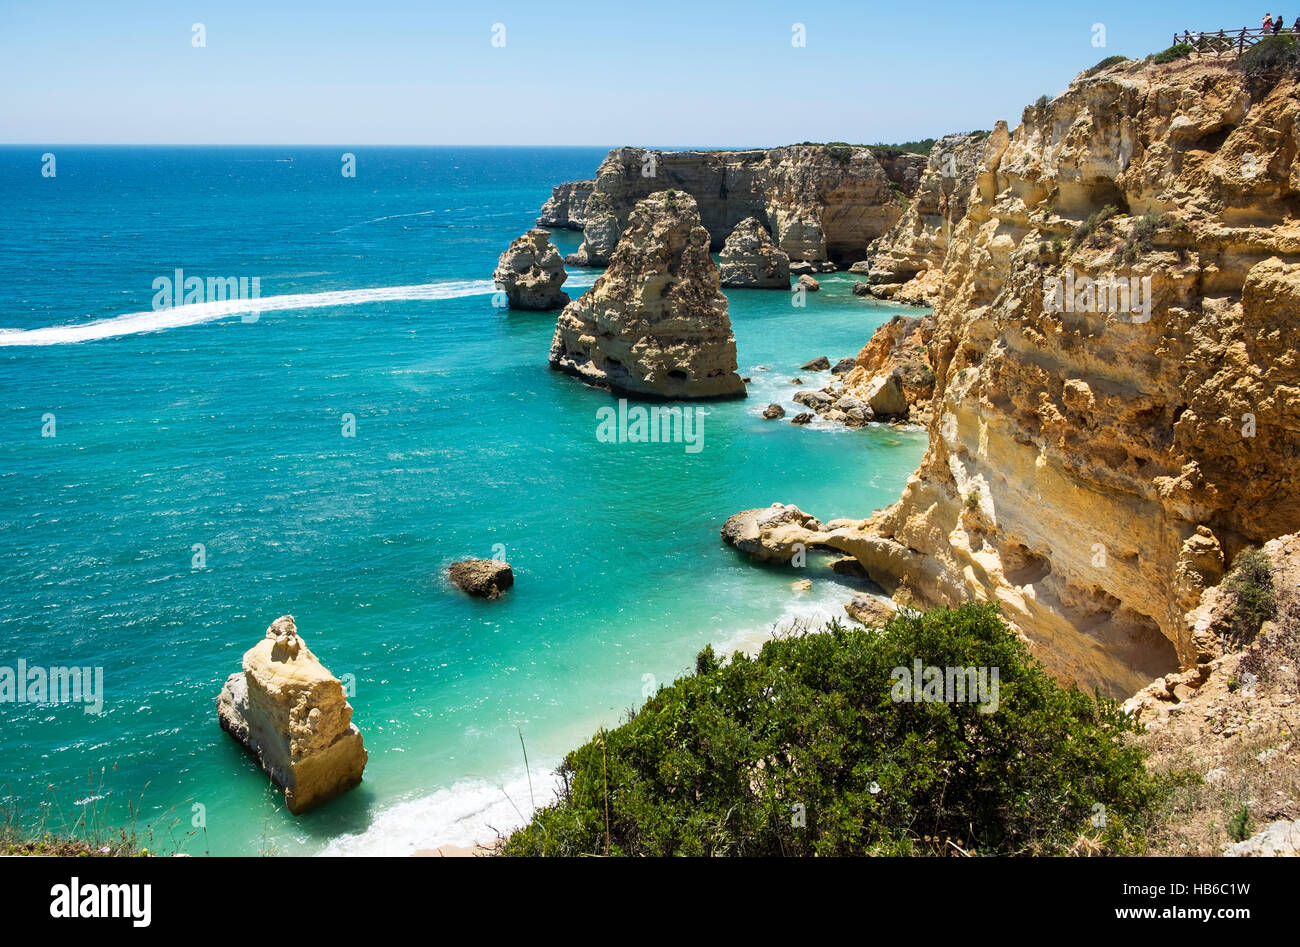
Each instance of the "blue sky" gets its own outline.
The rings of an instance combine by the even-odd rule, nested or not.
[[[674,0],[504,3],[482,2],[203,0],[62,2],[58,0],[0,0],[0,143],[395,144],[773,145],[805,140],[897,141],[986,127],[1002,117],[1014,127],[1025,104],[1063,89],[1077,72],[1110,54],[1143,55],[1169,46],[1173,30],[1256,26],[1267,8],[1230,3],[1044,2],[678,2]],[[205,24],[206,47],[192,45],[192,24]],[[505,46],[492,46],[493,24],[504,24]],[[806,46],[792,45],[794,23],[805,26]],[[1106,46],[1094,46],[1094,24],[1104,24]],[[1297,0],[1282,11],[1290,23],[1300,11]]]

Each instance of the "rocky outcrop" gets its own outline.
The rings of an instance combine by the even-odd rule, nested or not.
[[[497,599],[514,584],[513,572],[508,563],[498,560],[469,559],[452,563],[448,569],[448,577],[453,584],[470,595],[488,599]]]
[[[797,554],[800,543],[806,551],[808,538],[822,529],[817,519],[794,506],[777,503],[768,508],[748,510],[731,516],[722,527],[721,536],[724,542],[758,561],[788,563]]]
[[[928,422],[935,377],[929,363],[925,340],[933,328],[932,318],[898,316],[878,328],[856,359],[841,360],[834,368],[832,381],[820,391],[797,392],[794,400],[806,405],[824,418],[851,427],[861,427],[875,421],[903,422],[921,424]]]
[[[1202,779],[1180,795],[1179,803],[1153,854],[1259,856],[1297,854],[1294,826],[1300,815],[1300,754],[1296,754],[1295,713],[1300,694],[1300,535],[1290,534],[1263,544],[1261,560],[1268,565],[1249,569],[1250,584],[1257,592],[1271,586],[1273,609],[1260,611],[1255,623],[1244,623],[1238,618],[1236,581],[1207,587],[1185,619],[1204,659],[1194,667],[1161,677],[1124,703],[1124,710],[1143,725],[1132,740],[1148,753],[1147,765],[1156,773],[1195,771]],[[1241,812],[1244,806],[1249,816],[1247,825],[1268,827],[1235,845],[1227,830],[1228,818]]]
[[[368,757],[358,728],[351,723],[352,710],[340,681],[327,671],[298,635],[293,617],[286,614],[271,624],[263,640],[243,654],[242,672],[230,675],[217,699],[219,725],[246,748],[283,793],[289,811],[298,816],[360,784]]]
[[[878,147],[871,150],[891,183],[897,190],[910,197],[915,194],[922,183],[927,166],[927,155],[901,151],[895,149]]]
[[[886,233],[901,217],[906,191],[892,180],[868,148],[809,144],[757,150],[657,152],[638,148],[620,148],[610,152],[598,170],[595,185],[585,205],[584,243],[568,262],[584,266],[606,266],[636,204],[650,194],[670,188],[694,196],[713,249],[718,251],[739,222],[753,216],[771,233],[777,246],[795,263],[849,263],[862,258],[869,243]]]
[[[790,258],[776,247],[766,229],[757,218],[750,217],[738,223],[724,244],[719,260],[720,279],[722,287],[739,288],[772,288],[790,290]]]
[[[952,231],[965,215],[969,198],[988,138],[984,133],[945,136],[933,146],[909,205],[898,222],[869,248],[868,288],[871,295],[903,303],[932,306],[938,301],[943,265]]]
[[[1300,857],[1300,820],[1278,820],[1267,825],[1262,831],[1239,843],[1232,845],[1225,849],[1223,854],[1227,857]]]
[[[1293,172],[1300,104],[1295,79],[1252,94],[1242,76],[1220,63],[1186,62],[1165,66],[1135,62],[1077,81],[1052,101],[1027,109],[1014,136],[1000,125],[986,141],[966,216],[951,234],[928,356],[936,378],[927,454],[899,502],[838,541],[888,593],[923,607],[980,599],[996,601],[1043,661],[1061,678],[1117,696],[1130,695],[1156,676],[1195,668],[1205,655],[1184,616],[1198,602],[1189,576],[1205,568],[1215,544],[1229,562],[1243,547],[1300,529],[1300,495],[1294,488],[1300,445],[1300,365],[1295,342],[1300,310],[1300,225],[1291,209],[1300,199],[1300,177]],[[1108,290],[1102,306],[1091,281],[1123,279],[1129,294]]]
[[[565,229],[582,231],[586,223],[586,204],[595,187],[595,180],[564,183],[552,188],[552,195],[543,206],[537,221],[537,227],[549,229]]]
[[[498,288],[506,293],[510,308],[542,311],[562,308],[570,301],[569,296],[560,289],[567,278],[562,258],[557,250],[549,241],[550,233],[545,230],[535,228],[513,241],[507,250],[500,256],[493,278]]]
[[[726,299],[719,287],[719,274],[709,254],[709,232],[701,225],[697,204],[689,194],[664,190],[642,200],[635,208],[607,270],[587,293],[564,309],[558,319],[550,354],[551,366],[618,393],[665,399],[699,399],[745,397],[745,387],[737,372],[737,358]]]

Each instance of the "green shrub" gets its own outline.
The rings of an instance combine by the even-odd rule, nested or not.
[[[1229,619],[1229,644],[1236,649],[1250,644],[1255,638],[1264,622],[1275,616],[1277,608],[1277,599],[1271,564],[1266,554],[1260,549],[1250,549],[1239,554],[1234,562],[1232,571],[1224,581],[1223,588],[1234,596]]]
[[[1162,64],[1169,63],[1188,56],[1192,53],[1193,48],[1190,44],[1184,43],[1178,43],[1156,54],[1152,57],[1152,61],[1158,64]]]
[[[822,150],[830,157],[834,160],[842,164],[850,161],[852,157],[852,146],[844,142],[829,142],[821,146]]]
[[[1084,77],[1090,77],[1114,65],[1128,61],[1127,57],[1120,55],[1113,55],[1105,58],[1089,69],[1084,72]]]
[[[958,608],[896,614],[878,632],[832,624],[823,632],[778,637],[753,658],[738,653],[720,667],[709,648],[697,659],[697,673],[658,691],[630,721],[568,754],[561,766],[558,799],[503,842],[504,855],[824,855],[953,853],[951,846],[982,854],[1062,853],[1085,836],[1105,851],[1140,850],[1141,832],[1167,793],[1166,784],[1144,770],[1142,753],[1125,738],[1136,726],[1115,703],[1060,686],[1028,653],[991,604],[970,604]],[[915,659],[927,667],[999,669],[996,709],[990,703],[894,700],[896,669],[913,669]]]
[[[1155,234],[1172,228],[1174,224],[1173,218],[1166,213],[1142,215],[1135,220],[1120,254],[1121,259],[1127,263],[1134,263],[1142,255],[1152,251]]]
[[[895,158],[905,154],[914,154],[929,155],[938,139],[928,138],[922,140],[891,144],[877,143],[868,147],[877,158]]]
[[[1237,842],[1245,841],[1251,834],[1252,822],[1249,809],[1244,803],[1238,811],[1231,816],[1228,823],[1227,830],[1230,838]]]
[[[1072,231],[1068,249],[1072,251],[1091,239],[1094,244],[1098,243],[1103,233],[1108,233],[1112,225],[1108,222],[1119,213],[1119,209],[1114,205],[1105,205],[1101,210],[1092,214]]]
[[[1300,45],[1293,34],[1279,34],[1264,39],[1248,49],[1234,62],[1234,67],[1252,77],[1297,72],[1300,68]]]

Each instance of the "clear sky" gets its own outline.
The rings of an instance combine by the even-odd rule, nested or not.
[[[1002,117],[1015,127],[1025,104],[1063,89],[1076,73],[1108,55],[1140,56],[1169,46],[1173,31],[1257,26],[1269,7],[1207,2],[893,2],[712,2],[708,0],[608,0],[584,3],[381,0],[86,0],[0,0],[0,143],[391,144],[777,145],[801,140],[900,141],[986,127]],[[206,46],[194,46],[195,23],[204,25]],[[1300,12],[1300,0],[1282,11],[1290,24]],[[804,26],[806,45],[794,46],[795,24]]]

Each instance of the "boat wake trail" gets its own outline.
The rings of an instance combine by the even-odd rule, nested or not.
[[[491,280],[474,280],[282,295],[215,301],[133,313],[80,324],[53,326],[26,330],[0,329],[0,347],[55,345],[99,340],[134,334],[158,331],[215,321],[231,316],[277,311],[355,305],[390,301],[447,299],[492,294],[496,288]]]

